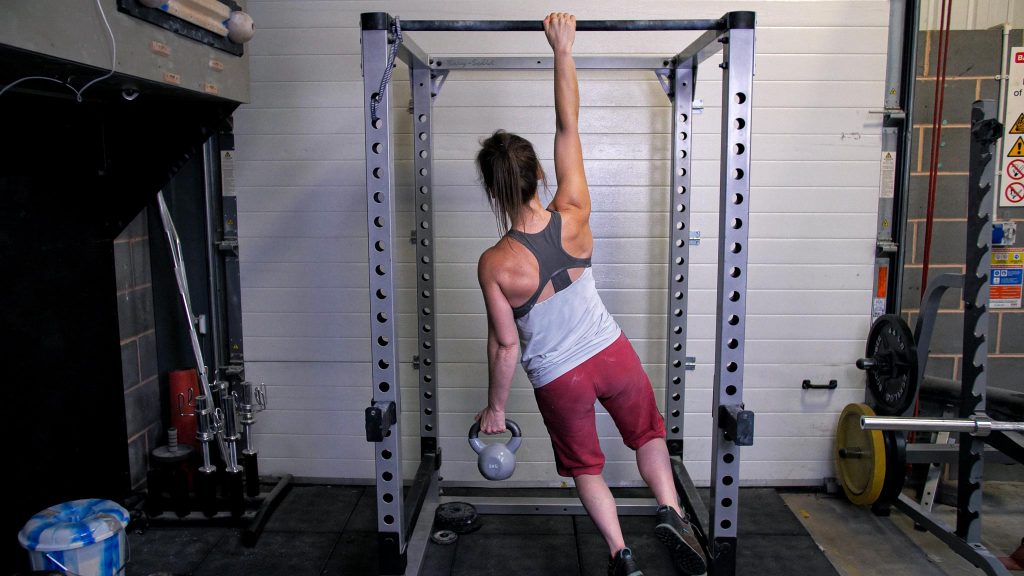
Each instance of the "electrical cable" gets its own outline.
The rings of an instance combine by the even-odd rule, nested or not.
[[[8,84],[0,90],[0,97],[15,85],[32,80],[41,80],[53,82],[61,84],[67,87],[75,93],[78,102],[82,102],[84,92],[93,85],[114,75],[116,69],[117,55],[117,47],[115,38],[105,12],[102,7],[100,0],[96,0],[96,5],[100,12],[104,24],[108,32],[111,46],[112,58],[110,69],[107,73],[85,84],[81,89],[77,89],[69,83],[55,78],[44,76],[27,76],[16,80]]]
[[[397,15],[393,20],[392,28],[393,38],[393,43],[390,49],[386,68],[382,77],[380,85],[377,92],[370,98],[371,122],[376,123],[378,119],[377,112],[377,107],[380,103],[391,78],[397,53],[402,41],[402,35],[400,21]]]

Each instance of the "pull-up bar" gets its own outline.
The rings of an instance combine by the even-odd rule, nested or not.
[[[743,28],[754,28],[754,12],[733,12],[720,19],[671,20],[580,20],[576,22],[576,31],[642,31],[721,30]],[[401,26],[404,31],[543,31],[543,21],[533,20],[401,20]],[[367,13],[363,15],[362,29],[384,29],[391,23],[386,13]]]
[[[576,31],[643,31],[666,30],[696,30],[725,29],[725,22],[718,19],[711,20],[581,20],[576,22]],[[415,31],[543,31],[543,21],[507,21],[501,20],[481,21],[459,20],[402,20],[402,30]]]

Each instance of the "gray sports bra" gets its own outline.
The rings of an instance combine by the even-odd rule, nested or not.
[[[569,268],[590,268],[591,258],[577,258],[570,255],[562,248],[561,237],[562,224],[560,214],[556,211],[549,209],[551,217],[547,226],[539,232],[531,234],[512,229],[506,234],[517,240],[529,249],[538,260],[540,281],[538,288],[524,304],[513,308],[514,318],[518,319],[529,313],[550,280],[556,293],[570,286],[573,282],[568,272]]]

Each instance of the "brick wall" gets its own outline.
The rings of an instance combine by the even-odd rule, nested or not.
[[[964,273],[966,197],[968,177],[970,114],[971,103],[979,98],[998,99],[1002,30],[951,31],[945,87],[929,278],[945,273]],[[920,295],[932,130],[939,33],[922,31],[919,39],[913,134],[907,242],[909,249],[904,270],[903,313],[913,327],[917,317]],[[992,310],[989,320],[989,385],[1024,391],[1024,311],[1014,310]],[[961,373],[963,308],[960,290],[944,297],[932,341],[927,373],[938,377],[959,379]],[[1024,220],[1022,208],[1000,208],[996,220]],[[1014,30],[1010,37],[1010,46],[1022,44],[1022,30]]]
[[[147,220],[144,209],[114,242],[123,383],[125,392],[126,418],[132,487],[137,487],[145,481],[149,453],[163,437],[163,430],[160,386],[158,376]]]

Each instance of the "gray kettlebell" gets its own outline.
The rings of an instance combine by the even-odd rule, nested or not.
[[[471,427],[468,434],[469,444],[478,455],[478,467],[482,475],[489,480],[503,480],[508,478],[513,474],[516,464],[515,453],[520,447],[522,442],[521,431],[518,425],[510,420],[506,420],[506,428],[513,434],[507,443],[500,443],[486,444],[479,438],[480,428],[479,422],[475,422]]]

